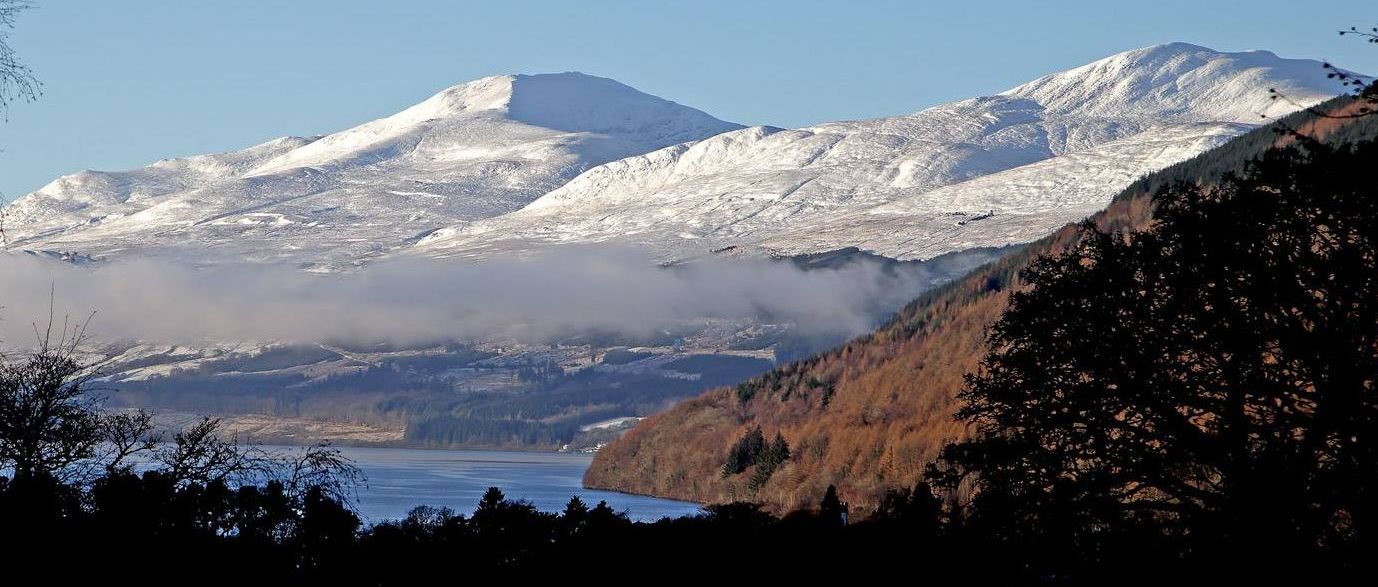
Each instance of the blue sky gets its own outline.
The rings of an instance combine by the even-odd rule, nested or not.
[[[399,111],[447,86],[487,75],[577,70],[607,77],[739,123],[784,126],[900,114],[945,101],[996,92],[1031,78],[1136,47],[1181,40],[1224,50],[1269,49],[1284,56],[1327,59],[1360,71],[1378,70],[1378,47],[1335,35],[1337,28],[1378,24],[1378,10],[1370,1],[1074,1],[886,2],[608,1],[446,2],[422,0],[356,1],[38,0],[34,9],[21,16],[10,42],[46,85],[39,102],[13,106],[0,129],[0,192],[12,200],[58,176],[81,169],[125,169],[161,158],[240,148],[279,136],[321,134]]]

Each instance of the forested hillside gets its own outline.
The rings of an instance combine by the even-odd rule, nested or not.
[[[1080,238],[1078,226],[1069,225],[1015,253],[914,301],[878,330],[819,356],[785,365],[733,388],[716,389],[643,422],[597,455],[584,480],[587,486],[712,503],[745,500],[759,501],[779,512],[812,505],[830,484],[836,486],[841,499],[862,515],[874,510],[887,489],[914,486],[943,445],[968,433],[953,417],[965,375],[976,370],[986,350],[985,333],[1006,308],[1010,293],[1023,287],[1018,274],[1033,257],[1067,250]],[[1175,181],[1209,183],[1236,171],[1268,149],[1297,139],[1279,128],[1291,128],[1334,144],[1378,137],[1378,117],[1342,118],[1364,104],[1341,98],[1322,107],[1331,117],[1300,112],[1188,161],[1147,176],[1116,197],[1108,208],[1090,219],[1102,229],[1140,229],[1152,222],[1154,191]],[[783,438],[785,459],[767,443],[752,443],[759,433],[762,439]],[[747,463],[727,467],[730,454],[736,459],[744,452]]]

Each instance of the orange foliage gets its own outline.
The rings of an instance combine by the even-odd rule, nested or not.
[[[584,480],[587,486],[711,503],[745,500],[759,501],[778,513],[816,505],[828,485],[836,485],[841,498],[862,514],[874,509],[886,489],[914,485],[943,444],[965,434],[964,426],[952,419],[964,375],[976,369],[985,351],[985,332],[1004,309],[1011,288],[1018,288],[1017,272],[1032,255],[1066,248],[1076,236],[1076,227],[1069,226],[1018,253],[991,264],[911,303],[884,327],[822,355],[780,367],[745,384],[757,390],[744,405],[734,389],[716,389],[646,420],[597,454]],[[761,426],[768,438],[779,431],[789,443],[792,455],[754,495],[747,489],[751,471],[725,478],[720,473],[728,447],[755,425]],[[1097,218],[1106,227],[1140,226],[1148,220],[1150,204],[1145,196],[1120,201]]]

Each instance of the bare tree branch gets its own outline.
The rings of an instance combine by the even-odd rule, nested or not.
[[[104,465],[107,474],[131,472],[133,466],[130,459],[142,453],[154,453],[162,441],[163,435],[155,430],[152,413],[143,410],[105,414],[100,420],[100,426],[105,444]]]
[[[27,0],[0,0],[0,116],[7,116],[9,105],[16,102],[28,102],[36,99],[42,94],[42,85],[27,66],[22,63],[16,52],[9,44],[9,31],[13,29],[16,16],[32,6]]]

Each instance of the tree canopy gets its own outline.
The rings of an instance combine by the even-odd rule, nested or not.
[[[1279,553],[1271,562],[1294,560],[1303,553],[1333,553],[1373,543],[1378,448],[1378,199],[1371,173],[1378,168],[1378,145],[1372,142],[1334,147],[1312,142],[1268,152],[1246,170],[1215,185],[1177,184],[1157,193],[1155,223],[1142,233],[1104,232],[1087,223],[1081,243],[1067,254],[1037,258],[1022,274],[1030,288],[1012,295],[1010,307],[990,332],[991,351],[961,394],[959,418],[974,427],[974,438],[949,446],[930,476],[950,490],[972,483],[971,519],[1005,541],[1072,547],[1089,558],[1128,528],[1150,528],[1168,540],[1186,540],[1203,557],[1219,543],[1250,554]]]

